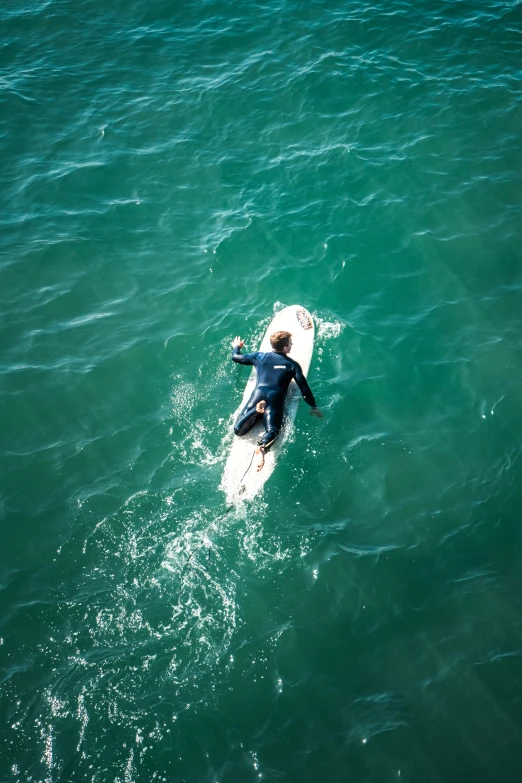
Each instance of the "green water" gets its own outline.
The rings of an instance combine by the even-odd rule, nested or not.
[[[519,2],[250,2],[135,2],[117,5],[35,0],[1,9],[0,394],[2,417],[0,500],[0,781],[101,783],[297,781],[447,783],[521,780],[522,578],[520,395],[522,388],[521,72],[522,12]],[[231,427],[249,372],[229,362],[230,340],[239,333],[254,350],[276,310],[300,303],[314,314],[318,338],[308,380],[325,416],[319,422],[301,402],[293,430],[260,499],[227,514],[219,484],[232,438]]]

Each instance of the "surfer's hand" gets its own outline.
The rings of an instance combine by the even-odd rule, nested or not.
[[[236,336],[233,341],[232,344],[232,348],[239,347],[239,348],[243,347],[244,343],[244,341],[238,336]]]
[[[311,408],[310,411],[310,415],[315,416],[319,418],[323,418],[323,414],[319,408]]]

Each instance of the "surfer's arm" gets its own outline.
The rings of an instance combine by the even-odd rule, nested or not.
[[[302,394],[303,398],[312,409],[312,411],[318,411],[317,405],[313,394],[311,390],[299,364],[295,361],[295,380]]]
[[[241,354],[241,347],[237,344],[233,346],[232,356],[231,357],[233,361],[240,364],[251,365],[255,365],[255,359],[257,356],[257,352],[252,354]]]

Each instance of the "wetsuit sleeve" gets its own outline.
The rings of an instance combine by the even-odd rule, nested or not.
[[[242,354],[238,345],[233,348],[231,359],[235,362],[240,364],[251,365],[255,365],[255,361],[257,357],[257,352],[250,354]]]
[[[310,388],[299,364],[295,361],[295,380],[302,394],[304,400],[313,408],[317,407],[315,399],[313,394]]]

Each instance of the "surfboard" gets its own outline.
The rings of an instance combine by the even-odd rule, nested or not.
[[[301,393],[296,383],[292,381],[289,387],[285,404],[285,414],[280,436],[266,455],[263,469],[258,472],[252,459],[259,437],[265,431],[261,417],[247,435],[241,437],[235,436],[225,466],[220,487],[225,492],[227,504],[235,504],[243,500],[250,500],[258,494],[274,470],[278,456],[288,436],[297,411]],[[293,305],[283,309],[277,313],[268,327],[258,350],[262,352],[271,352],[270,337],[275,331],[286,330],[292,334],[292,349],[289,356],[300,364],[307,378],[313,352],[315,328],[312,316],[303,306]],[[256,374],[253,368],[245,389],[241,403],[235,413],[235,422],[255,387]],[[256,350],[243,348],[243,353],[250,353]]]

